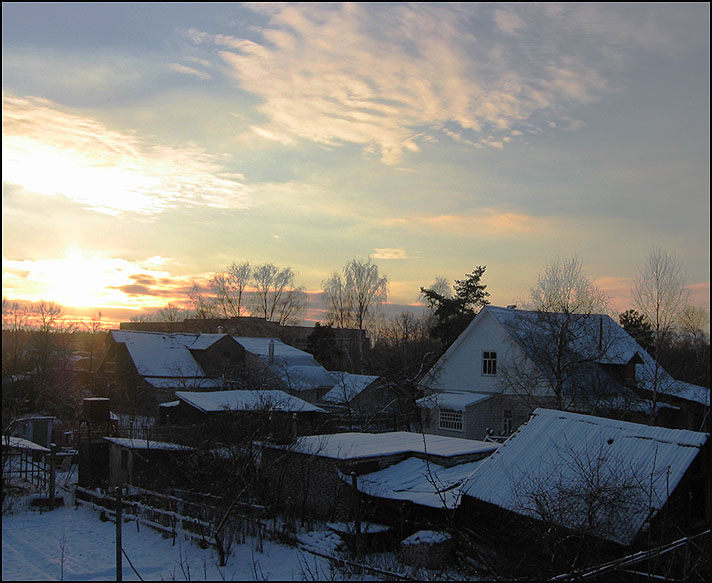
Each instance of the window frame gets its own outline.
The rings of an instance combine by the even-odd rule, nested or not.
[[[438,428],[442,430],[463,432],[464,428],[464,411],[455,409],[445,408],[438,409]]]
[[[512,409],[502,409],[502,425],[501,429],[502,431],[502,435],[511,435],[512,431]]]
[[[496,376],[497,372],[497,351],[491,350],[486,351],[482,351],[482,359],[481,372],[482,376]]]

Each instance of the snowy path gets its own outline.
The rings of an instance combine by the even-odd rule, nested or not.
[[[70,506],[41,514],[37,511],[27,511],[2,517],[2,580],[59,580],[106,581],[115,579],[115,524],[100,521],[97,512],[87,507],[74,508]],[[215,550],[211,549],[204,550],[186,541],[177,540],[175,545],[156,531],[141,526],[139,533],[134,522],[126,522],[122,534],[125,551],[144,580],[302,580],[305,576],[305,564],[309,565],[306,573],[317,570],[328,576],[329,568],[326,562],[293,548],[264,540],[263,552],[258,552],[253,541],[243,545],[235,544],[227,566],[218,568]],[[125,559],[122,577],[127,581],[139,580]]]

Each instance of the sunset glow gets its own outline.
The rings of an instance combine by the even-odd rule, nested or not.
[[[675,253],[685,271],[693,304],[709,309],[709,5],[703,4],[271,4],[70,4],[4,3],[3,12],[3,298],[28,302],[53,301],[84,315],[94,310],[115,310],[118,319],[173,303],[187,306],[187,290],[237,261],[291,266],[310,297],[308,320],[318,320],[320,284],[352,258],[371,258],[388,277],[391,312],[418,305],[420,289],[441,276],[453,281],[482,264],[493,304],[521,303],[543,265],[558,257],[578,257],[588,275],[610,295],[614,312],[631,308],[630,287],[652,246]]]

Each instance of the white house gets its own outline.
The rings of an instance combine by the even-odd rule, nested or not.
[[[489,434],[508,435],[528,419],[534,409],[542,407],[642,419],[654,409],[659,419],[673,425],[683,426],[695,424],[681,418],[681,403],[689,402],[702,408],[709,407],[709,390],[676,381],[658,365],[638,343],[608,316],[546,313],[491,306],[485,306],[421,381],[427,396],[419,400],[426,432],[481,440]]]

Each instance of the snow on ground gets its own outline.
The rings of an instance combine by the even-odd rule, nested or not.
[[[70,505],[48,512],[25,510],[2,517],[2,580],[58,580],[103,581],[115,580],[115,526],[112,521],[100,521],[98,512],[87,506]],[[137,529],[136,522],[125,522],[122,531],[123,546],[134,567],[144,580],[275,580],[344,579],[344,574],[335,574],[327,561],[298,549],[267,540],[260,541],[248,538],[245,544],[234,544],[226,567],[218,567],[215,549],[203,549],[187,540],[165,538],[159,533],[142,525]],[[324,553],[333,552],[334,543],[332,534],[306,533],[305,537],[309,547]],[[139,581],[125,558],[123,564],[123,580]]]

